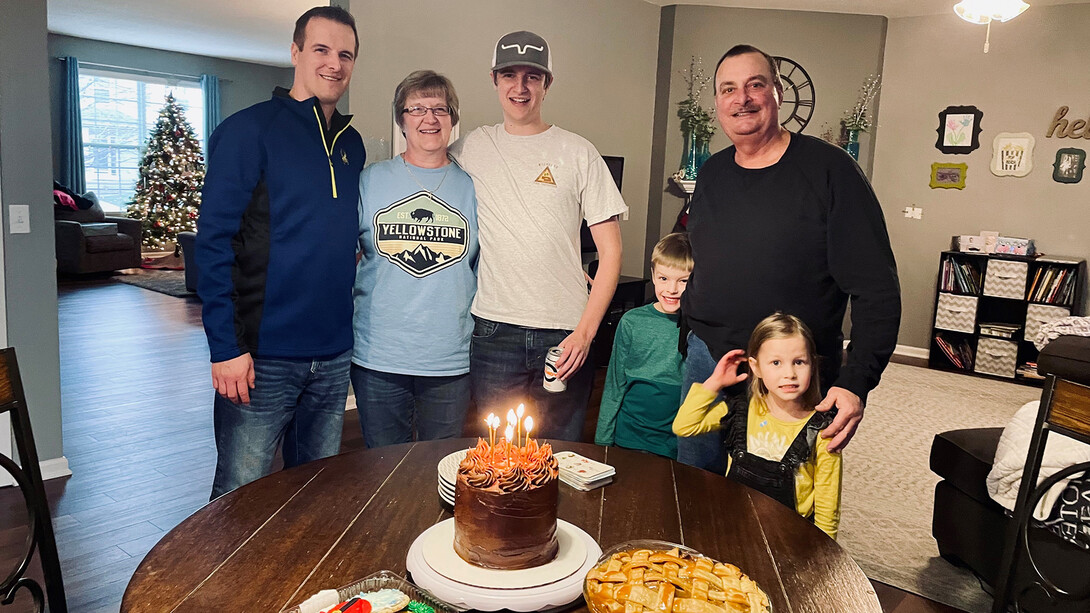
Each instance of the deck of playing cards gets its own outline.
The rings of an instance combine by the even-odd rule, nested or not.
[[[616,471],[612,466],[595,461],[570,451],[562,451],[554,454],[558,462],[560,480],[572,487],[584,491],[588,491],[612,482]]]

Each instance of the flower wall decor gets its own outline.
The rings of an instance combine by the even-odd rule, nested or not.
[[[944,153],[949,154],[967,154],[979,147],[979,137],[983,113],[974,106],[950,106],[939,113],[938,137],[935,147]]]
[[[1031,134],[1025,132],[1019,133],[1008,133],[1004,132],[996,135],[993,141],[993,154],[991,164],[991,172],[997,176],[1024,177],[1032,170],[1032,157],[1035,140]]]

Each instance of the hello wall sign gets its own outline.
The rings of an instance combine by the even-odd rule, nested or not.
[[[1053,118],[1046,133],[1046,138],[1052,138],[1054,133],[1057,138],[1081,138],[1090,140],[1090,116],[1086,119],[1076,119],[1069,121],[1065,117],[1069,111],[1069,106],[1060,106]]]

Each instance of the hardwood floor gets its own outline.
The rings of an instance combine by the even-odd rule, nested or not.
[[[69,608],[73,613],[99,613],[117,611],[128,579],[144,556],[165,533],[207,502],[215,461],[207,348],[200,320],[200,304],[194,299],[179,299],[101,278],[85,281],[62,281],[59,286],[60,353],[64,451],[74,476],[48,481],[46,490],[51,501]],[[953,609],[876,582],[875,588],[887,613],[957,613]],[[0,558],[7,560],[21,545],[22,533],[16,528],[0,532]],[[0,516],[8,526],[20,515],[10,487],[0,493]],[[348,412],[342,450],[362,447],[355,411]],[[591,405],[596,408],[601,391],[601,370]],[[592,440],[594,409],[586,424]]]

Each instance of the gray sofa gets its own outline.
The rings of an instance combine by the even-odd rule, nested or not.
[[[90,209],[75,211],[60,207],[54,207],[55,225],[55,242],[58,272],[66,274],[84,274],[139,267],[141,263],[142,226],[140,221],[123,217],[107,217],[92,196],[93,205]]]
[[[932,531],[941,556],[956,565],[967,567],[991,588],[997,587],[1005,541],[1012,520],[1010,513],[990,498],[986,485],[986,478],[993,464],[1002,428],[975,428],[943,432],[935,436],[930,455],[930,469],[942,479],[936,486]],[[1084,585],[1090,565],[1090,552],[1070,543],[1044,528],[1034,526],[1028,532],[1029,542],[1042,569],[1062,587]],[[1090,386],[1090,337],[1062,336],[1045,346],[1038,359],[1038,371]],[[1090,610],[1090,601],[1049,603],[1042,592],[1031,590],[1024,598],[1022,605],[1027,613],[1085,613]],[[1014,593],[1019,593],[1034,581],[1027,557],[1023,551],[1012,583]]]

